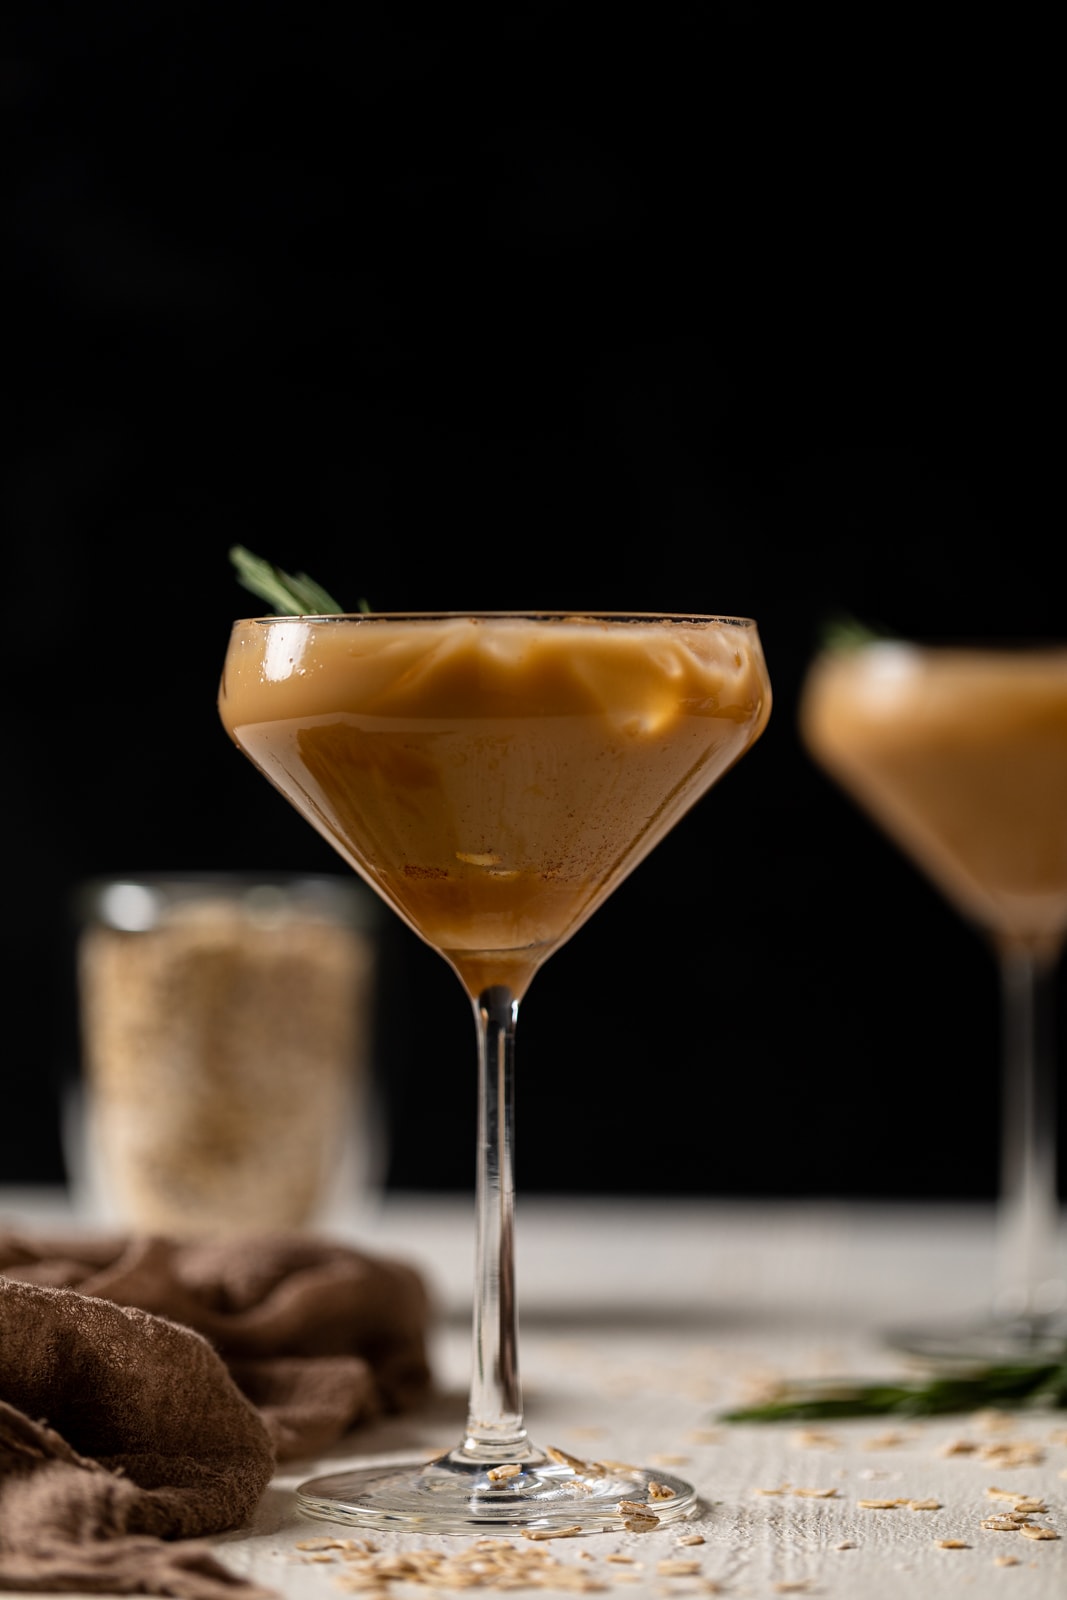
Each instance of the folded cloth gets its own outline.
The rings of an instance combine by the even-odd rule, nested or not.
[[[144,1593],[208,1600],[258,1591],[218,1563],[205,1545],[171,1545],[239,1527],[249,1519],[278,1462],[319,1451],[371,1417],[413,1406],[432,1386],[426,1346],[431,1306],[423,1280],[413,1267],[300,1233],[190,1240],[93,1234],[32,1236],[0,1231],[0,1590]]]

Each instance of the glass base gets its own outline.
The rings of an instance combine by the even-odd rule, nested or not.
[[[531,1451],[521,1460],[495,1463],[490,1459],[471,1459],[461,1448],[428,1462],[354,1468],[308,1480],[297,1488],[297,1509],[309,1516],[343,1524],[382,1530],[482,1534],[510,1529],[590,1531],[627,1528],[645,1531],[692,1515],[698,1505],[694,1487],[670,1474],[612,1462],[584,1462],[560,1452]]]
[[[937,1365],[966,1366],[1008,1364],[1020,1361],[1067,1360],[1067,1315],[1035,1315],[994,1315],[955,1322],[890,1328],[882,1336],[892,1349]]]

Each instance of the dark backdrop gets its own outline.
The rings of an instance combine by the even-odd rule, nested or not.
[[[757,4],[625,8],[534,3],[457,16],[453,8],[127,2],[80,7],[39,4],[7,11],[1,89],[8,158],[3,460],[6,912],[2,923],[6,1061],[0,1181],[53,1181],[63,1173],[57,1104],[76,1057],[69,907],[74,886],[96,873],[241,867],[334,870],[329,850],[229,746],[213,708],[228,623],[250,607],[226,560],[234,541],[317,576],[344,604],[381,608],[553,607],[730,611],[759,619],[777,697],[765,738],[539,975],[522,1009],[518,1141],[520,1190],[985,1197],[995,1190],[999,1056],[995,967],[984,943],[807,762],[794,731],[797,688],[825,617],[840,608],[912,635],[1066,633],[1043,381],[1058,370],[1048,297],[1049,139],[1040,40],[1004,32],[1004,21],[911,20],[898,7],[780,16]],[[377,1052],[392,1109],[390,1182],[399,1187],[464,1188],[473,1177],[474,1037],[468,1003],[447,967],[397,923],[384,934],[387,986]]]

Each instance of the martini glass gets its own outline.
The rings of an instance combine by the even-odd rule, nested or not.
[[[297,1490],[305,1514],[362,1526],[444,1532],[523,1528],[647,1526],[689,1516],[697,1504],[693,1486],[670,1474],[607,1461],[585,1462],[527,1436],[519,1376],[514,1257],[513,1135],[515,1039],[519,1005],[536,973],[682,817],[757,740],[770,715],[771,691],[757,626],[751,620],[702,616],[510,613],[270,617],[239,620],[233,626],[218,696],[222,724],[257,768],[407,924],[451,966],[472,1003],[477,1037],[479,1104],[476,1149],[473,1362],[466,1431],[455,1447],[432,1461],[357,1468],[312,1479]]]
[[[1067,933],[1067,644],[921,645],[887,639],[823,649],[810,665],[800,699],[799,726],[809,752],[985,939],[996,961],[1001,998],[1001,1138],[994,1283],[988,1305],[960,1324],[890,1330],[892,1344],[932,1359],[997,1361],[1062,1352],[1067,1344],[1067,1275],[1058,1251],[1059,1218],[1056,1127],[1055,986]]]

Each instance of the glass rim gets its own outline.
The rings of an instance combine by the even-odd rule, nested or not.
[[[466,611],[437,610],[431,611],[295,613],[250,615],[234,619],[234,627],[250,624],[317,623],[355,622],[369,625],[379,622],[429,623],[451,621],[520,621],[583,624],[615,623],[630,624],[667,623],[689,625],[716,625],[756,629],[759,623],[751,616],[716,613],[652,612],[609,610],[596,611],[556,609],[507,610],[475,610]]]

